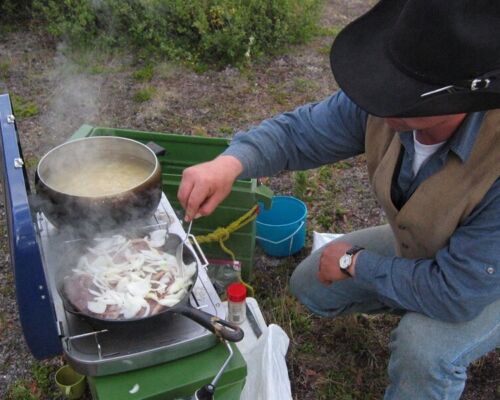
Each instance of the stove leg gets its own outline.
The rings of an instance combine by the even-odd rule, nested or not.
[[[212,400],[215,392],[216,385],[233,356],[234,352],[229,342],[223,339],[220,340],[226,345],[229,352],[229,355],[215,377],[210,384],[208,384],[201,388],[197,390],[194,396],[194,400]]]

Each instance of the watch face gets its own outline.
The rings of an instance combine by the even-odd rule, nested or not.
[[[339,259],[339,262],[340,268],[345,269],[346,269],[351,265],[351,261],[352,257],[350,255],[346,254]]]

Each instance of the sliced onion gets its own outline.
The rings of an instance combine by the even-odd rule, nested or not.
[[[87,304],[87,308],[92,312],[96,314],[103,314],[106,310],[107,305],[105,303],[98,301],[89,301]]]
[[[146,294],[150,291],[151,286],[149,282],[150,281],[145,280],[131,282],[127,285],[127,289],[130,294],[134,296],[144,298]]]
[[[158,312],[160,305],[170,307],[178,303],[180,299],[187,295],[187,289],[192,282],[192,276],[196,274],[196,266],[194,262],[185,266],[182,275],[175,256],[159,249],[165,242],[168,235],[166,230],[158,230],[150,233],[149,238],[128,240],[123,236],[117,235],[110,238],[103,238],[97,239],[98,244],[78,260],[77,268],[73,269],[74,276],[85,274],[90,276],[95,287],[88,289],[94,300],[87,303],[91,312],[98,314],[104,314],[109,306],[117,311],[113,313],[114,317],[122,316],[127,319],[140,315],[144,317]],[[152,307],[146,299],[155,300],[159,305]],[[115,258],[121,262],[114,262]],[[146,250],[141,243],[146,245]]]
[[[154,231],[150,233],[150,239],[147,243],[152,247],[157,248],[163,246],[165,243],[166,238],[167,234],[167,230],[163,229],[159,229]]]

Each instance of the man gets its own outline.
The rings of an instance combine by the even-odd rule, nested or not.
[[[291,290],[305,306],[317,314],[330,317],[355,312],[395,311],[404,315],[391,337],[389,371],[390,384],[384,399],[458,399],[463,391],[468,364],[500,345],[500,41],[500,2],[481,0],[382,0],[368,13],[345,28],[334,42],[331,54],[332,70],[342,90],[321,102],[304,106],[266,121],[246,133],[237,134],[228,150],[216,160],[185,170],[178,196],[189,217],[210,214],[229,192],[236,177],[268,176],[283,169],[295,170],[312,168],[362,153],[366,154],[369,177],[375,194],[385,211],[389,224],[351,233],[313,253],[296,268],[291,279]]]

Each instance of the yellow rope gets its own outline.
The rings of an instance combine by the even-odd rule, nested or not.
[[[224,243],[229,238],[231,234],[254,220],[257,216],[258,206],[256,205],[243,215],[242,216],[225,227],[219,227],[209,234],[201,235],[195,237],[199,244],[214,242],[218,242],[223,251],[227,253],[235,263],[236,259],[234,252],[229,249]],[[250,296],[254,297],[254,288],[242,280],[241,273],[239,279],[242,284],[246,286],[250,293]]]

